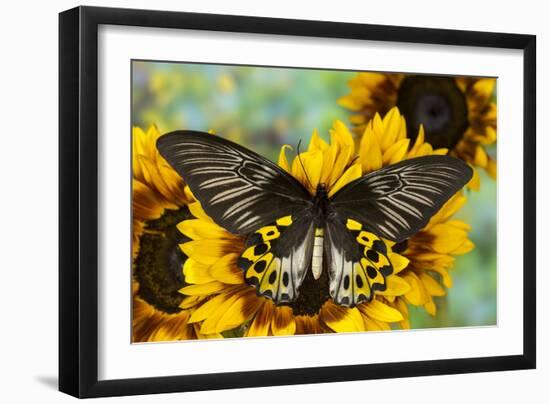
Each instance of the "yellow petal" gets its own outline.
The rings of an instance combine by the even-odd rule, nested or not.
[[[487,103],[493,93],[496,82],[496,79],[487,78],[485,79],[481,79],[474,83],[472,87],[473,95],[478,103],[483,104]]]
[[[408,319],[409,314],[408,307],[404,300],[404,299],[399,298],[395,300],[394,307],[398,310],[400,311],[404,318],[399,324],[402,329],[410,329],[410,323]]]
[[[466,239],[461,246],[454,250],[452,252],[453,255],[462,255],[467,253],[473,250],[475,247],[474,243],[470,240]]]
[[[443,285],[448,289],[452,287],[453,283],[452,278],[450,275],[448,270],[444,268],[438,267],[434,267],[430,269],[440,274],[442,278]]]
[[[431,296],[443,296],[447,293],[445,291],[437,281],[433,278],[427,274],[423,273],[422,272],[419,276],[420,280],[423,282],[426,289]]]
[[[402,314],[397,310],[387,305],[376,299],[370,301],[372,302],[362,304],[358,306],[360,311],[366,314],[370,317],[384,322],[395,322],[403,320]]]
[[[213,221],[204,211],[200,203],[201,202],[193,202],[195,203],[190,203],[188,206],[189,209],[191,214],[195,217],[206,221],[213,222]]]
[[[272,318],[274,311],[274,306],[270,302],[264,301],[262,305],[258,310],[250,326],[247,331],[246,335],[250,337],[259,336],[265,336],[269,335]]]
[[[284,144],[281,148],[279,155],[278,161],[278,165],[283,169],[288,172],[290,172],[290,167],[288,161],[286,157],[286,149],[288,149],[292,150],[292,146]]]
[[[386,281],[386,290],[377,292],[381,295],[386,296],[400,296],[409,292],[410,288],[409,284],[402,278],[394,275],[387,278]]]
[[[229,253],[236,251],[237,247],[235,244],[228,240],[216,239],[210,240],[193,240],[179,245],[183,253],[201,263],[210,265],[217,261],[221,257]]]
[[[232,253],[223,256],[210,267],[209,270],[210,276],[216,280],[228,284],[240,284],[244,283],[243,272],[236,264],[238,258],[240,254],[236,253]]]
[[[311,316],[307,315],[295,316],[296,328],[296,335],[314,334],[318,334],[323,333],[319,321],[318,315]]]
[[[203,304],[193,312],[189,320],[190,324],[191,323],[202,321],[211,316],[216,312],[223,311],[224,304],[231,294],[224,293],[214,297]]]
[[[431,155],[433,154],[433,149],[430,143],[423,143],[419,148],[417,152],[416,153],[416,157]]]
[[[201,333],[206,334],[211,334],[216,333],[218,328],[218,324],[224,315],[226,314],[227,308],[232,306],[246,291],[241,288],[238,292],[235,292],[231,294],[228,294],[228,298],[223,302],[223,306],[218,306],[218,310],[209,313],[202,324],[200,329]]]
[[[410,141],[410,139],[402,139],[391,145],[384,153],[383,157],[383,161],[384,165],[390,165],[398,162],[404,159],[407,153]]]
[[[350,110],[355,111],[359,110],[361,107],[361,103],[356,100],[355,98],[350,95],[346,95],[338,99],[337,103],[341,106]]]
[[[197,201],[197,200],[190,189],[190,188],[187,184],[184,188],[184,193],[186,197],[190,202],[190,203],[194,203],[191,201]]]
[[[227,287],[225,284],[215,281],[202,284],[191,285],[184,287],[179,290],[180,293],[187,295],[197,296],[198,295],[207,295],[219,292],[223,290]]]
[[[433,316],[437,315],[436,314],[436,306],[434,301],[432,300],[434,299],[429,299],[429,301],[423,306],[428,313]]]
[[[261,298],[257,297],[254,290],[241,295],[231,306],[225,307],[223,315],[217,323],[216,328],[216,332],[220,333],[224,331],[232,329],[241,325],[254,315],[262,303]]]
[[[360,159],[362,166],[363,172],[367,173],[376,170],[380,169],[382,166],[382,151],[378,140],[373,131],[368,128],[372,127],[373,121],[371,122],[365,131],[361,139],[360,146]]]
[[[390,325],[386,322],[380,321],[371,317],[364,317],[365,321],[365,326],[366,330],[371,331],[386,331],[391,329]]]
[[[466,202],[466,197],[460,193],[457,193],[448,201],[443,206],[430,220],[429,225],[425,228],[429,228],[437,223],[441,223],[446,221],[459,210]]]
[[[190,219],[180,222],[177,226],[178,230],[183,234],[194,240],[207,239],[220,239],[233,238],[233,235],[229,233],[223,228],[212,222],[199,219]]]
[[[319,182],[321,175],[321,170],[323,166],[323,153],[319,151],[314,151],[312,152],[304,152],[295,158],[292,164],[292,174],[302,184],[309,188],[310,192],[314,192]]]
[[[275,307],[275,310],[273,314],[273,318],[271,324],[271,328],[273,335],[277,336],[284,335],[295,335],[296,326],[291,307],[285,306]]]
[[[181,302],[178,307],[182,309],[188,309],[197,305],[203,300],[203,296],[185,296]]]
[[[479,191],[480,187],[480,177],[478,172],[474,167],[473,170],[473,174],[472,178],[467,185],[469,188],[475,191]]]
[[[482,146],[478,145],[475,149],[474,162],[474,164],[480,167],[484,168],[487,166],[488,162],[488,158],[487,154]]]
[[[415,274],[410,272],[403,277],[411,287],[409,292],[405,294],[406,299],[413,305],[418,306],[425,304],[428,298],[428,296],[426,292],[423,284]]]
[[[430,248],[434,251],[441,253],[449,253],[459,248],[467,238],[467,234],[464,230],[458,229],[456,227],[441,223],[430,228],[429,233],[433,238]]]
[[[308,151],[322,151],[326,150],[329,146],[319,135],[317,129],[314,129],[314,130],[311,137],[308,149]]]
[[[447,155],[448,153],[448,149],[446,148],[440,148],[432,151],[432,154],[439,155]]]
[[[402,123],[401,118],[399,111],[397,107],[393,107],[385,116],[383,119],[384,132],[384,136],[381,144],[382,150],[386,150],[395,143],[399,135],[401,128]]]
[[[393,273],[396,274],[398,273],[407,267],[409,263],[410,262],[408,258],[397,253],[390,252],[389,251],[388,256],[393,267]]]
[[[365,330],[365,326],[360,312],[355,308],[342,307],[331,303],[327,303],[322,307],[320,315],[321,318],[324,323],[335,332],[359,332]]]
[[[340,120],[336,120],[333,125],[333,129],[330,131],[331,137],[331,144],[337,143],[341,148],[345,146],[354,147],[354,142],[353,137],[351,133],[345,124]]]
[[[329,197],[331,197],[339,190],[344,186],[349,183],[361,177],[362,173],[361,164],[357,163],[349,167],[333,186],[330,187]]]
[[[216,280],[210,276],[208,269],[208,265],[202,264],[193,259],[188,258],[185,262],[183,266],[183,270],[185,277],[185,282],[192,284],[201,284],[211,282]]]
[[[383,82],[387,79],[387,75],[383,73],[369,72],[362,72],[358,74],[359,81],[358,85],[364,86],[369,89],[373,89],[376,88]]]
[[[418,151],[420,147],[424,142],[425,137],[424,128],[422,124],[421,124],[419,128],[419,131],[414,144],[410,151],[409,152],[409,158],[416,157]]]
[[[343,145],[339,150],[331,170],[330,171],[330,176],[328,182],[330,186],[333,186],[335,183],[341,176],[351,160],[352,155],[354,150],[354,146]]]

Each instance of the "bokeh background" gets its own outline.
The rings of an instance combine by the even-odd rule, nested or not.
[[[348,92],[347,82],[356,72],[283,68],[275,68],[138,61],[132,61],[132,125],[144,128],[156,123],[161,133],[182,129],[190,129],[203,131],[214,130],[217,134],[242,144],[276,161],[281,145],[288,144],[295,146],[301,138],[305,150],[314,127],[327,141],[329,129],[336,118],[349,125],[347,112],[335,102]],[[438,313],[434,318],[420,308],[410,306],[411,328],[495,325],[497,320],[496,303],[497,284],[496,261],[496,183],[482,171],[481,190],[477,192],[468,191],[468,203],[456,216],[473,226],[469,237],[477,247],[471,252],[457,258],[453,272],[453,286],[445,297],[435,298]]]

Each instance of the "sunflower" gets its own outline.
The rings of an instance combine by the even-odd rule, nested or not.
[[[463,193],[459,192],[450,199],[430,220],[422,230],[407,240],[394,246],[393,250],[407,258],[409,265],[399,274],[409,285],[411,290],[391,301],[392,305],[402,313],[405,319],[400,325],[404,328],[409,328],[408,317],[408,305],[421,306],[432,315],[436,315],[436,306],[433,298],[446,295],[445,288],[452,288],[452,279],[449,272],[455,262],[455,256],[462,255],[472,250],[475,244],[467,237],[471,227],[464,222],[451,219],[467,201]],[[406,159],[435,154],[445,155],[449,151],[445,148],[433,149],[432,145],[426,142],[424,129],[422,124],[414,141],[407,136],[407,126],[405,117],[401,115],[397,107],[393,107],[383,119],[376,112],[372,120],[368,122],[360,139],[358,155],[364,172],[369,172]]]
[[[200,333],[207,335],[218,333],[227,336],[259,336],[388,330],[399,325],[409,328],[407,304],[420,305],[435,314],[430,305],[431,296],[441,295],[442,287],[436,288],[437,280],[432,274],[442,274],[449,287],[447,271],[452,263],[449,255],[466,252],[465,240],[451,241],[459,246],[440,252],[441,256],[429,255],[432,250],[440,251],[439,244],[446,244],[440,236],[441,226],[467,226],[460,221],[446,221],[455,210],[449,208],[460,195],[453,198],[432,220],[425,229],[405,243],[396,244],[386,241],[390,260],[394,267],[394,273],[387,278],[387,290],[377,293],[372,301],[351,308],[336,305],[329,296],[327,271],[323,271],[319,280],[324,287],[319,287],[308,274],[301,286],[298,298],[290,304],[276,305],[270,300],[257,295],[255,288],[245,283],[242,271],[237,265],[237,259],[244,249],[244,238],[230,233],[218,225],[204,212],[199,201],[188,204],[193,217],[178,224],[179,231],[191,240],[180,245],[182,251],[188,258],[182,268],[188,285],[179,290],[194,310],[189,319],[189,324],[198,324]],[[411,157],[433,154],[446,154],[446,149],[434,149],[425,141],[422,127],[412,146],[406,135],[406,122],[397,109],[392,109],[383,120],[377,114],[367,126],[362,140],[357,147],[351,133],[342,122],[336,120],[330,133],[330,143],[326,142],[314,131],[307,151],[289,162],[286,156],[287,145],[282,147],[279,157],[279,166],[291,174],[313,194],[319,182],[326,184],[330,197],[343,186],[366,173]],[[431,256],[434,269],[423,266]]]
[[[464,160],[474,167],[486,170],[489,175],[496,179],[496,161],[488,154],[486,146],[496,143],[496,122],[497,110],[492,98],[495,90],[496,80],[491,78],[451,77],[408,74],[392,74],[361,72],[348,83],[352,91],[338,100],[339,104],[353,112],[350,119],[354,127],[354,131],[358,137],[362,136],[368,122],[378,113],[384,115],[397,105],[406,120],[408,137],[414,142],[422,123],[425,133],[425,141],[437,149],[444,148],[453,156]],[[469,184],[470,188],[477,190],[480,185],[479,173],[474,169],[474,176]]]
[[[177,224],[190,216],[187,206],[190,200],[189,196],[185,194],[185,185],[180,177],[159,154],[156,148],[156,141],[161,134],[155,126],[151,126],[146,132],[137,127],[133,128],[133,146],[132,157],[133,181],[133,237],[132,252],[134,260],[133,265],[133,342],[158,341],[197,338],[203,337],[193,324],[188,324],[190,311],[180,306],[184,298],[177,292],[185,283],[181,270],[186,257],[177,246],[186,239],[177,229]]]

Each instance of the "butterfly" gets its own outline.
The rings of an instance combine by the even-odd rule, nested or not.
[[[194,131],[176,131],[161,136],[157,142],[158,151],[186,182],[206,213],[218,224],[234,234],[246,236],[245,248],[236,263],[243,271],[246,282],[256,288],[257,294],[273,300],[275,304],[291,303],[297,299],[307,271],[311,268],[314,279],[318,279],[324,270],[328,271],[330,296],[335,303],[348,308],[373,299],[376,291],[386,290],[386,278],[394,272],[384,239],[400,243],[421,230],[444,203],[465,185],[472,178],[472,169],[461,160],[449,156],[437,155],[424,156],[402,161],[367,174],[345,185],[330,197],[325,184],[318,184],[314,196],[295,178],[270,160],[240,145],[212,134]]]

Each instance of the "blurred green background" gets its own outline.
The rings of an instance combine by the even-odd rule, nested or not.
[[[336,100],[348,92],[347,81],[354,76],[354,72],[276,68],[134,61],[132,65],[132,124],[146,129],[150,124],[156,124],[162,133],[180,129],[190,129],[203,131],[214,130],[217,134],[238,142],[276,161],[281,144],[295,145],[302,138],[304,151],[313,129],[317,128],[320,134],[328,140],[328,131],[335,119],[340,119],[349,125],[347,112],[336,104]],[[434,318],[421,309],[411,306],[411,327],[416,328],[492,325],[496,323],[496,183],[482,172],[481,192],[468,192],[468,203],[456,217],[472,225],[470,236],[476,247],[472,252],[458,258],[452,273],[454,284],[445,297],[435,298],[438,310]]]

